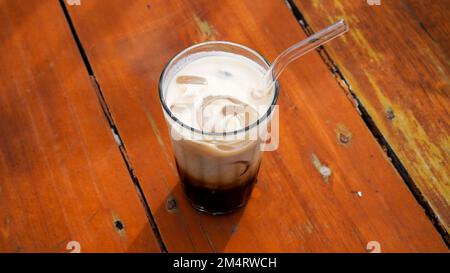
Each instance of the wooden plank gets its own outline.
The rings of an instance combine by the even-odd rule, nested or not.
[[[448,61],[450,49],[450,20],[448,20],[450,13],[450,2],[445,0],[403,0],[403,6],[415,22],[423,31],[422,35],[427,35],[435,46],[440,47],[440,51],[439,54],[444,54],[448,65]]]
[[[369,6],[363,1],[326,1],[296,1],[299,8],[305,15],[313,29],[319,29],[337,18],[345,18],[349,23],[351,30],[345,38],[329,45],[330,53],[364,107],[392,148],[400,159],[425,202],[430,206],[449,243],[448,233],[450,225],[450,87],[450,60],[448,55],[450,43],[450,2],[425,0],[419,1],[382,1],[380,6]]]
[[[364,124],[351,103],[339,87],[318,54],[310,54],[289,67],[281,79],[280,108],[280,146],[277,151],[265,153],[257,185],[246,208],[229,216],[215,217],[201,214],[190,207],[179,185],[168,136],[157,93],[158,78],[165,64],[175,53],[193,43],[208,40],[228,40],[250,46],[270,59],[287,47],[305,36],[283,1],[259,1],[257,6],[253,1],[134,1],[125,6],[121,0],[111,0],[107,4],[96,1],[86,1],[80,6],[67,7],[123,140],[132,165],[146,195],[168,251],[215,251],[219,252],[270,251],[349,251],[364,252],[369,241],[380,241],[383,251],[447,251],[443,241]],[[315,156],[332,169],[332,175],[326,183],[310,160]],[[364,193],[359,198],[357,191]]]
[[[70,241],[78,241],[83,252],[159,251],[159,247],[133,184],[105,118],[60,5],[57,1],[2,1],[0,3],[0,159],[0,252],[70,252],[65,248]]]

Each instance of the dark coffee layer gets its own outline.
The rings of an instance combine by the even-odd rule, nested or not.
[[[257,171],[255,173],[252,177],[242,183],[236,184],[232,187],[221,189],[212,189],[202,185],[208,184],[206,181],[198,181],[198,179],[194,179],[177,165],[177,169],[185,192],[194,207],[199,210],[212,214],[223,214],[231,212],[236,209],[245,205],[250,195],[254,185],[256,183]]]

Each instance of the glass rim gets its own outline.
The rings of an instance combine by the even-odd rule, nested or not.
[[[238,130],[229,131],[223,132],[210,132],[197,129],[190,126],[184,123],[173,115],[172,112],[167,105],[163,97],[162,83],[166,75],[167,70],[170,65],[174,63],[177,58],[188,51],[202,46],[209,45],[226,45],[238,47],[243,49],[251,53],[259,58],[270,68],[270,64],[267,59],[263,57],[260,53],[246,46],[239,44],[231,42],[225,41],[208,41],[195,44],[184,49],[175,54],[169,61],[165,66],[160,76],[158,83],[158,91],[160,102],[165,112],[171,119],[173,121],[182,127],[187,129],[191,131],[202,135],[213,136],[222,136],[235,135],[244,132],[246,132],[253,128],[257,126],[268,118],[272,112],[273,108],[276,104],[278,98],[279,92],[279,85],[277,80],[274,85],[274,95],[271,104],[265,114],[261,116],[258,120],[251,124],[245,127]]]

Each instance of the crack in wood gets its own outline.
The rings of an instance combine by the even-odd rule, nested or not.
[[[347,96],[354,104],[356,109],[359,113],[364,122],[371,133],[377,141],[390,160],[393,166],[414,196],[416,200],[424,209],[427,216],[443,239],[449,249],[450,247],[450,235],[440,221],[438,217],[431,207],[430,203],[428,202],[414,182],[412,178],[376,124],[352,88],[349,82],[326,50],[322,45],[317,50],[320,56],[329,69],[338,84],[343,90]],[[294,2],[294,0],[285,0],[286,4],[291,11],[301,27],[307,36],[314,34],[314,32],[302,13]]]
[[[135,174],[134,170],[128,157],[128,154],[121,138],[119,130],[118,130],[108,106],[105,99],[99,83],[96,78],[88,57],[80,40],[66,6],[65,5],[64,0],[60,0],[60,4],[67,22],[70,28],[71,32],[89,75],[104,115],[113,132],[113,137],[118,139],[118,146],[120,153],[135,187],[139,198],[143,206],[154,235],[162,252],[168,252],[160,232],[140,184],[139,180]],[[122,222],[118,223],[115,220],[114,224],[116,228],[120,227],[124,227]]]
[[[437,42],[436,41],[430,32],[422,21],[417,14],[413,8],[407,3],[403,0],[400,0],[401,4],[403,5],[405,9],[412,17],[418,24],[421,29],[426,33],[433,42]]]

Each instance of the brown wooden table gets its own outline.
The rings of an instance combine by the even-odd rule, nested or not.
[[[400,1],[370,1],[230,0],[224,1],[96,0],[65,1],[47,0],[0,1],[0,252],[70,252],[66,247],[77,242],[83,252],[248,252],[367,252],[378,243],[382,252],[448,252],[450,216],[450,125],[450,58],[450,2],[445,0]],[[203,214],[191,208],[181,190],[157,93],[157,82],[164,65],[178,51],[195,43],[210,40],[228,40],[254,48],[271,60],[284,49],[339,18],[346,18],[351,31],[317,52],[311,53],[289,66],[280,80],[280,145],[277,151],[265,153],[256,187],[247,206],[234,214],[216,217]],[[317,159],[332,170],[332,175],[325,180],[314,166]]]

